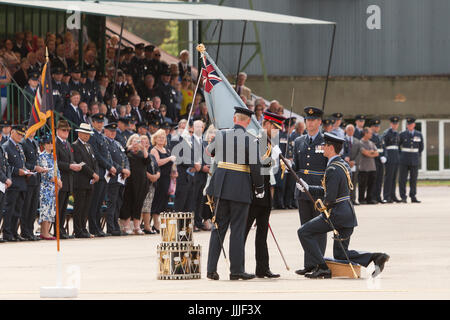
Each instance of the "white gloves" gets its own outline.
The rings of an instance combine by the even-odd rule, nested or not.
[[[380,157],[381,164],[382,162],[383,164],[387,162],[387,158],[384,156]]]
[[[298,189],[302,192],[309,191],[309,186],[301,177],[300,179],[302,183],[303,184],[297,183],[296,184],[297,189]]]
[[[288,167],[292,167],[292,161],[288,159],[286,159],[286,163],[290,166]],[[282,161],[284,160],[279,160]]]
[[[264,197],[265,193],[264,191],[261,193],[257,193],[255,190],[256,198],[261,199]]]
[[[276,146],[272,148],[271,157],[274,160],[278,160],[280,154],[282,153],[278,145],[276,145]]]

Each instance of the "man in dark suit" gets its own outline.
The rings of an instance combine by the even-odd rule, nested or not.
[[[178,63],[178,67],[180,78],[182,79],[186,74],[191,75],[191,67],[189,64],[189,51],[187,50],[182,50],[180,53],[180,60]]]
[[[74,190],[73,194],[74,198],[73,219],[75,238],[90,238],[91,234],[87,231],[86,226],[90,205],[92,198],[93,185],[99,181],[98,170],[98,166],[92,148],[88,142],[93,133],[89,124],[83,123],[77,131],[78,133],[78,138],[72,145],[74,152],[74,158],[75,162],[84,164],[79,172],[74,173]]]
[[[170,79],[171,75],[169,70],[165,70],[161,75],[161,80],[157,86],[156,91],[156,95],[161,98],[161,104],[164,104],[167,108],[167,114],[166,116],[170,118],[174,123],[177,118],[175,103],[174,97],[176,93],[174,89],[170,84]]]
[[[107,232],[114,236],[118,236],[122,235],[118,221],[122,199],[120,192],[121,188],[124,184],[118,181],[119,175],[123,179],[127,178],[131,175],[128,159],[125,153],[125,150],[115,138],[117,133],[117,123],[110,123],[104,127],[107,146],[114,166],[117,170],[116,174],[109,179],[107,190],[107,206],[106,210]]]
[[[79,127],[82,122],[82,120],[83,116],[81,111],[78,107],[81,99],[81,94],[77,91],[74,90],[70,92],[70,99],[66,105],[63,114],[66,119],[70,121],[73,125],[77,127]],[[75,131],[76,127],[73,128],[73,139],[76,140],[77,138],[77,132]]]
[[[34,97],[36,96],[37,86],[38,88],[39,78],[40,74],[37,72],[33,72],[29,74],[28,84],[25,86],[24,91],[24,95],[21,96],[21,107],[19,111],[21,113],[17,116],[20,116],[19,120],[22,121],[29,118],[30,117],[31,107],[32,106],[34,102]]]
[[[255,219],[256,221],[255,251],[256,265],[256,269],[255,273],[258,278],[277,278],[281,275],[272,273],[269,266],[269,257],[267,243],[267,238],[269,223],[269,218],[271,210],[271,187],[269,171],[273,162],[275,166],[278,156],[277,152],[273,150],[270,143],[270,139],[278,134],[278,131],[282,129],[283,121],[286,119],[282,116],[268,112],[264,112],[264,119],[262,125],[264,130],[267,135],[268,145],[273,153],[273,159],[263,159],[266,172],[263,172],[264,186],[264,198],[254,198],[250,206],[246,227],[246,239]],[[275,146],[280,153],[281,151],[280,146]],[[261,150],[261,153],[265,154],[266,150]]]
[[[94,134],[90,137],[89,142],[92,148],[99,167],[99,181],[95,184],[91,203],[89,211],[89,232],[98,237],[103,237],[111,235],[109,233],[104,233],[100,226],[101,214],[101,208],[107,192],[107,182],[105,177],[107,173],[109,177],[113,176],[117,174],[117,170],[114,166],[108,147],[106,140],[102,133],[104,123],[105,115],[101,113],[98,113],[92,116],[92,125],[94,129]]]
[[[132,108],[131,111],[131,116],[134,116],[138,122],[139,123],[144,121],[145,120],[144,116],[144,112],[141,108],[140,110],[140,98],[138,95],[134,95],[130,97],[130,104]]]
[[[373,261],[375,265],[375,270],[371,276],[376,277],[384,268],[385,263],[389,260],[389,256],[384,253],[379,253],[361,252],[353,250],[348,250],[351,235],[355,226],[357,226],[357,221],[353,206],[350,200],[350,190],[352,187],[348,166],[339,155],[345,140],[330,133],[325,133],[324,155],[328,160],[327,166],[324,179],[325,183],[323,187],[319,185],[297,184],[297,188],[304,193],[306,188],[313,197],[319,198],[323,197],[326,210],[333,210],[329,218],[339,234],[339,239],[335,239],[333,247],[333,253],[334,259],[347,263],[347,255],[351,262],[359,264],[366,267]],[[298,236],[305,252],[310,256],[315,267],[310,273],[304,274],[308,278],[331,278],[332,274],[325,261],[318,244],[317,236],[332,231],[331,225],[327,220],[324,210],[321,210],[321,214],[303,225],[298,231]]]
[[[261,166],[257,159],[259,154],[257,140],[245,130],[250,123],[253,112],[247,108],[235,107],[235,114],[233,119],[235,126],[231,129],[217,131],[214,142],[208,147],[208,152],[218,160],[218,166],[212,175],[207,194],[213,197],[216,208],[215,217],[218,228],[212,231],[209,245],[207,269],[207,278],[214,280],[219,280],[219,275],[216,270],[221,250],[221,243],[224,239],[229,225],[231,229],[230,244],[230,280],[246,280],[253,279],[256,275],[245,273],[245,229],[249,207],[254,197],[264,198],[264,177],[260,174]]]
[[[26,177],[33,175],[25,167],[26,159],[22,147],[20,143],[26,131],[25,126],[21,125],[14,125],[9,140],[2,145],[11,171],[11,177],[12,183],[6,191],[6,202],[3,226],[3,240],[8,241],[25,241],[17,232],[18,227],[18,223],[22,213],[23,205],[27,188]]]
[[[58,204],[60,228],[60,235],[61,239],[66,239],[73,238],[72,236],[67,234],[64,228],[65,218],[65,213],[68,203],[68,199],[73,190],[73,173],[78,172],[82,169],[82,165],[74,162],[74,154],[68,139],[69,134],[71,130],[69,123],[65,120],[59,120],[57,124],[57,139],[55,139],[56,149],[57,163],[61,178],[62,183],[62,187],[59,191],[58,196]]]
[[[39,240],[39,238],[34,235],[34,224],[38,213],[40,190],[40,173],[47,172],[48,170],[37,165],[39,154],[39,147],[37,141],[33,139],[36,132],[32,132],[29,138],[24,139],[21,144],[26,159],[25,166],[28,170],[37,173],[30,176],[27,180],[27,188],[25,198],[23,204],[22,213],[20,221],[21,229],[21,236],[26,239],[32,241]],[[28,123],[27,119],[26,123]]]

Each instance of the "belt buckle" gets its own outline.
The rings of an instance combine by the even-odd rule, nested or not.
[[[309,174],[309,170],[305,169],[304,172],[304,174],[308,175]]]

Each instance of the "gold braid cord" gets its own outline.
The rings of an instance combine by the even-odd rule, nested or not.
[[[350,190],[354,190],[354,187],[352,183],[350,174],[348,170],[343,164],[336,162],[334,164],[338,165],[344,172],[345,173],[347,178],[348,184]]]

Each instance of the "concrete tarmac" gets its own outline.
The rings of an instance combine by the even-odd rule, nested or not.
[[[300,224],[297,210],[272,211],[270,223],[290,269],[286,269],[269,231],[268,241],[271,270],[281,274],[281,278],[273,280],[265,279],[256,279],[248,281],[228,281],[229,273],[227,265],[221,256],[218,271],[222,280],[214,281],[206,279],[206,266],[209,238],[209,232],[194,233],[194,243],[202,246],[201,268],[202,280],[157,280],[157,244],[161,242],[160,236],[153,235],[64,240],[60,241],[63,270],[63,285],[78,283],[80,289],[78,299],[147,299],[151,300],[194,299],[235,299],[239,300],[314,299],[450,299],[450,187],[420,187],[417,194],[422,204],[385,204],[356,206],[358,224],[351,238],[350,249],[388,253],[391,257],[382,274],[374,280],[370,276],[374,265],[362,269],[362,279],[331,279],[313,280],[294,274],[295,270],[303,267],[303,252],[296,234]],[[0,243],[0,299],[39,299],[40,286],[55,286],[57,266],[56,241],[41,241],[35,242]],[[254,253],[254,242],[255,230],[251,230],[246,247],[246,270],[253,273],[255,268]],[[332,256],[332,234],[329,232],[326,256]],[[224,243],[228,252],[228,234]]]

